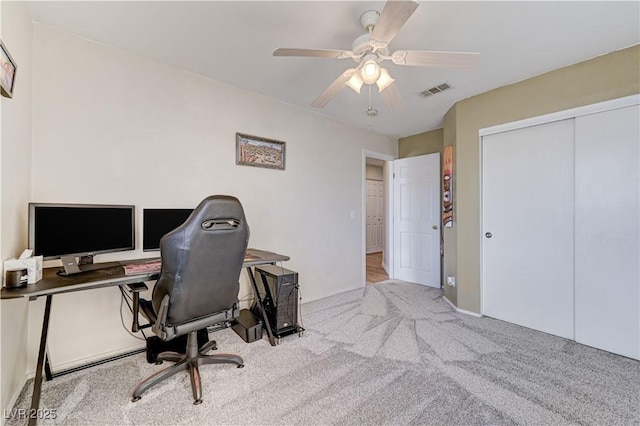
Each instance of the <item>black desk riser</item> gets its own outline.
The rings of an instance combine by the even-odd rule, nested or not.
[[[48,268],[43,269],[43,278],[36,283],[20,288],[7,289],[3,288],[0,293],[1,299],[13,299],[25,297],[34,300],[42,296],[46,296],[42,328],[30,413],[38,413],[42,382],[42,374],[44,369],[48,380],[65,373],[54,374],[51,370],[46,359],[46,348],[52,299],[53,295],[114,286],[123,286],[152,280],[152,276],[157,274],[146,273],[135,275],[125,275],[123,265],[147,262],[154,259],[145,258],[118,262],[119,266],[109,267],[67,276],[62,276],[58,274],[60,267]],[[251,268],[257,266],[290,260],[288,256],[266,251],[249,248],[243,266],[247,271],[256,296],[257,305],[268,335],[270,344],[276,347],[276,341],[271,329],[262,301],[259,294],[257,284]],[[120,358],[135,353],[139,353],[144,350],[137,350],[98,362],[100,363]],[[37,415],[29,416],[29,425],[35,425],[37,421]],[[97,364],[92,362],[87,367]]]

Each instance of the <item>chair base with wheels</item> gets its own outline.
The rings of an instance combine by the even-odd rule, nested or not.
[[[232,354],[221,354],[207,355],[205,354],[215,346],[215,341],[210,341],[198,349],[197,335],[197,331],[193,331],[188,334],[186,350],[186,354],[180,354],[176,352],[164,352],[158,355],[157,361],[170,361],[175,362],[175,364],[150,376],[138,385],[133,392],[132,402],[136,402],[140,400],[143,393],[150,388],[165,379],[179,372],[188,370],[190,375],[192,391],[195,405],[202,403],[202,393],[199,369],[199,365],[210,364],[234,364],[239,368],[245,367],[243,360],[240,356]]]

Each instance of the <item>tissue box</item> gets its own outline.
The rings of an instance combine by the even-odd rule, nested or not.
[[[35,256],[30,258],[22,259],[15,259],[15,258],[4,261],[4,270],[22,268],[26,268],[28,275],[28,284],[33,284],[42,279],[43,261],[43,256]]]

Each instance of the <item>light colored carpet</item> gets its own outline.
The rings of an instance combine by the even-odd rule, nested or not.
[[[131,391],[139,381],[163,367],[147,364],[143,355],[138,355],[44,382],[40,408],[57,409],[57,418],[39,424],[116,425],[212,425],[216,424],[365,425],[407,424],[432,425],[503,425],[520,424],[543,425],[640,425],[640,362],[581,345],[574,342],[489,318],[476,318],[454,312],[443,300],[442,291],[397,281],[386,282],[302,305],[305,334],[285,337],[279,346],[271,347],[266,339],[247,345],[230,328],[214,334],[220,351],[240,354],[247,365],[242,370],[228,365],[209,365],[201,367],[204,403],[193,407],[189,379],[185,372],[150,389],[137,404],[130,401]],[[29,408],[32,380],[19,397],[16,408]],[[9,419],[7,425],[21,424],[17,419]]]

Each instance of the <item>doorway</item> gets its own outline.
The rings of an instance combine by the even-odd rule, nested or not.
[[[441,284],[440,224],[441,220],[440,201],[440,166],[439,153],[424,155],[397,160],[393,156],[363,149],[362,162],[362,267],[363,287],[367,284],[367,199],[366,171],[367,163],[380,164],[377,160],[382,160],[382,175],[384,191],[384,227],[381,260],[370,258],[370,263],[377,269],[380,265],[389,278],[440,288]],[[372,278],[371,283],[381,278]]]
[[[376,283],[387,280],[389,277],[383,266],[384,260],[385,234],[386,220],[384,207],[385,203],[385,186],[384,175],[385,161],[378,159],[368,157],[366,160],[365,180],[366,188],[366,196],[365,211],[366,221],[365,226],[366,232],[365,236],[366,244],[366,281],[367,285]]]
[[[392,265],[393,252],[393,242],[391,214],[393,201],[391,183],[392,171],[394,156],[371,151],[363,150],[362,165],[362,251],[362,269],[364,281],[363,286],[388,280],[392,273],[389,265]]]

